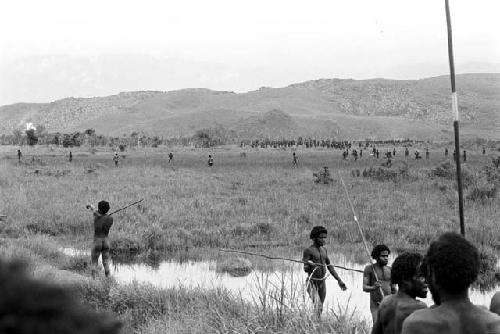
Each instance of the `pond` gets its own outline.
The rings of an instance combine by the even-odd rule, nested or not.
[[[136,282],[149,284],[160,288],[185,287],[210,289],[221,287],[225,288],[232,292],[234,296],[240,297],[249,302],[258,301],[264,291],[269,295],[284,287],[286,298],[294,298],[286,305],[301,305],[312,306],[305,290],[305,281],[307,277],[301,264],[279,260],[268,260],[275,262],[280,269],[271,271],[254,270],[245,277],[235,277],[217,270],[218,263],[214,261],[186,261],[181,263],[172,261],[165,261],[153,266],[141,263],[135,264],[126,264],[112,263],[111,268],[113,277],[120,283],[124,284]],[[369,306],[369,294],[362,291],[362,273],[355,271],[336,269],[339,275],[349,288],[345,291],[341,291],[336,282],[331,276],[326,279],[327,295],[325,302],[325,309],[332,310],[338,313],[351,315],[354,311],[360,318],[372,321]],[[498,288],[487,291],[481,291],[471,288],[470,297],[474,304],[489,307],[492,296],[499,289]],[[336,265],[357,270],[363,270],[365,266],[348,261],[346,256],[339,254],[334,259]],[[88,251],[82,251],[69,248],[62,248],[63,253],[70,256],[83,255],[90,255]],[[430,306],[433,302],[429,292],[427,299],[420,299]],[[391,253],[389,263],[392,263],[397,255]],[[98,262],[101,266],[101,258]]]
[[[125,283],[137,282],[148,283],[158,287],[167,288],[176,286],[210,288],[221,287],[228,288],[235,296],[239,296],[250,302],[257,300],[264,290],[270,293],[283,287],[286,291],[286,296],[293,296],[298,304],[303,303],[311,304],[305,290],[306,275],[303,271],[302,265],[297,263],[284,264],[281,270],[272,272],[255,270],[245,277],[235,277],[217,271],[217,263],[209,261],[199,262],[190,261],[183,263],[165,261],[154,267],[143,264],[113,264],[112,275],[118,282]],[[336,312],[351,315],[355,310],[359,317],[371,320],[369,305],[369,294],[362,291],[362,273],[337,269],[339,274],[348,287],[347,291],[341,291],[333,277],[328,277],[326,281],[327,287],[327,295],[324,308],[332,309]],[[470,296],[474,304],[488,306],[496,289],[484,292],[472,288]],[[344,257],[344,261],[335,263],[349,268],[363,270],[364,266],[346,261]],[[422,300],[429,305],[433,304],[430,292],[427,298]]]

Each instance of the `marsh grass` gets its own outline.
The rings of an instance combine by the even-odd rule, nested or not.
[[[211,289],[177,287],[168,289],[159,289],[149,285],[135,283],[119,287],[112,279],[78,285],[79,295],[83,302],[98,310],[106,310],[114,313],[125,322],[126,331],[145,334],[162,333],[304,333],[352,333],[352,328],[356,328],[361,332],[367,331],[367,324],[357,319],[354,312],[347,307],[340,307],[336,310],[326,310],[319,322],[307,300],[299,295],[303,292],[296,286],[298,282],[284,278],[273,285],[268,277],[262,275],[255,288],[255,298],[253,302],[247,302],[223,288]]]
[[[343,177],[369,245],[384,243],[399,252],[406,250],[424,250],[432,239],[442,232],[451,230],[458,231],[457,204],[452,158],[445,159],[440,152],[431,152],[431,159],[415,160],[397,156],[390,170],[398,174],[397,178],[374,180],[370,177],[351,177],[351,170],[379,170],[382,160],[368,157],[355,161],[344,161],[337,150],[298,150],[299,168],[291,168],[291,153],[283,150],[247,150],[247,159],[240,159],[238,149],[190,150],[174,150],[175,160],[174,166],[167,163],[168,148],[131,150],[116,169],[112,163],[112,152],[100,149],[94,154],[73,149],[74,159],[72,163],[67,162],[67,150],[56,148],[52,151],[36,146],[25,153],[26,163],[18,164],[12,148],[12,157],[0,160],[0,210],[9,218],[0,226],[3,236],[10,238],[30,238],[35,235],[48,236],[58,241],[60,245],[89,249],[92,232],[92,216],[84,206],[106,198],[114,210],[144,197],[144,202],[115,215],[111,235],[114,258],[140,257],[158,259],[199,254],[198,250],[225,248],[252,249],[273,253],[278,249],[287,256],[292,253],[300,257],[302,248],[309,243],[309,231],[315,224],[328,227],[328,247],[333,250],[353,254],[354,261],[365,262],[361,238],[352,219],[350,208],[339,180]],[[500,233],[499,216],[500,203],[480,189],[477,197],[487,200],[476,200],[471,197],[465,202],[466,234],[476,244],[494,253],[500,249],[497,237]],[[473,177],[479,172],[489,182],[498,176],[489,156],[470,151],[465,169]],[[334,182],[326,185],[314,183],[312,173],[328,165]],[[64,175],[35,175],[33,171],[42,165],[46,170],[70,170]],[[206,168],[206,156],[210,153],[216,158],[214,168]],[[445,166],[443,175],[432,175],[437,166]],[[488,173],[480,171],[490,165]]]

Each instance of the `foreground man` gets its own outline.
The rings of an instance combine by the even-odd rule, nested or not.
[[[113,217],[106,215],[110,208],[108,201],[100,201],[98,204],[98,208],[97,212],[92,205],[87,205],[87,209],[91,209],[93,211],[94,219],[94,239],[93,246],[91,250],[91,260],[93,267],[92,272],[92,276],[95,277],[99,256],[102,255],[102,262],[105,272],[107,278],[110,274],[109,264],[110,252],[110,246],[108,237],[110,228],[113,224]]]
[[[417,300],[416,297],[422,298],[426,298],[427,294],[427,286],[425,279],[420,271],[420,267],[422,263],[422,256],[417,253],[403,253],[397,257],[392,266],[391,279],[392,283],[398,285],[398,292],[394,295],[389,296],[383,299],[378,309],[376,320],[371,333],[374,334],[400,334],[402,330],[402,326],[403,322],[410,314],[419,309],[424,309],[427,307],[425,303]]]
[[[437,306],[428,309],[415,311],[403,323],[402,334],[500,334],[500,317],[484,308],[472,304],[468,294],[469,286],[476,280],[479,270],[479,253],[476,247],[459,234],[453,233],[445,233],[436,240],[432,242],[426,255],[425,262],[427,266],[426,273],[429,287]]]
[[[346,284],[342,281],[331,263],[327,254],[327,250],[323,247],[326,243],[327,231],[323,226],[315,226],[310,233],[310,237],[313,241],[312,245],[304,250],[303,255],[304,266],[304,271],[308,274],[307,285],[307,291],[315,306],[318,318],[320,317],[323,309],[323,305],[326,295],[326,271],[327,269],[338,282],[339,287],[344,291],[347,289]],[[321,264],[316,266],[312,263]]]
[[[371,255],[374,260],[376,260],[376,263],[367,265],[364,269],[363,276],[363,292],[370,292],[370,309],[373,321],[375,324],[378,307],[384,297],[395,293],[396,289],[395,285],[391,284],[391,268],[388,264],[388,258],[391,250],[385,245],[381,244],[375,246],[372,251]]]
[[[0,333],[25,334],[115,334],[122,333],[122,323],[114,319],[112,315],[102,311],[97,312],[82,304],[81,300],[75,296],[75,291],[63,287],[58,284],[33,279],[32,273],[28,271],[28,265],[18,260],[5,260],[0,257]]]

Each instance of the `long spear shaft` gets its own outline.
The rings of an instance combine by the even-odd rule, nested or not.
[[[463,193],[461,175],[460,153],[459,134],[459,115],[457,97],[455,83],[455,74],[453,50],[452,39],[452,33],[451,20],[448,0],[445,0],[445,7],[447,23],[448,41],[448,52],[450,72],[451,86],[452,110],[454,114],[454,125],[455,153],[456,170],[458,187],[459,203],[460,233],[465,236],[464,218],[463,209]]]
[[[288,258],[279,257],[275,257],[262,254],[244,251],[235,250],[227,249],[219,249],[220,251],[225,252],[237,253],[256,256],[264,257],[265,258],[275,260],[282,260],[294,262],[304,264],[310,264],[319,266],[325,265],[323,264],[317,263],[313,263],[305,261]],[[349,268],[341,266],[329,264],[331,266],[345,270],[354,271],[363,273],[363,271],[361,270]]]
[[[371,255],[368,249],[367,243],[355,212],[354,207],[349,195],[347,188],[341,175],[339,171],[339,176],[347,197],[353,215],[354,221],[355,221],[362,239],[366,253],[367,255],[376,281],[379,281],[378,276],[375,270],[372,260]],[[385,295],[381,287],[382,286],[379,286],[379,290],[383,298]]]
[[[128,205],[115,211],[114,211],[107,216],[110,216],[129,207],[137,204],[143,201],[143,199],[141,199]]]

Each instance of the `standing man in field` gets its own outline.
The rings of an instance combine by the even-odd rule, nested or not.
[[[364,269],[363,276],[363,292],[370,292],[370,309],[374,323],[376,322],[378,306],[379,306],[384,296],[387,296],[396,293],[396,285],[391,283],[391,268],[388,264],[388,258],[391,250],[384,244],[379,244],[374,247],[371,253],[371,256],[377,263],[367,265]]]
[[[476,279],[479,273],[480,259],[478,249],[461,235],[451,232],[443,234],[431,243],[424,260],[426,264],[426,276],[432,296],[436,303],[436,307],[415,311],[403,323],[402,334],[500,334],[500,317],[484,308],[472,304],[469,298],[469,287]]]
[[[70,150],[69,155],[69,162],[72,162],[73,158],[72,152]]]
[[[168,155],[169,158],[168,163],[173,163],[173,154],[171,151]]]
[[[105,272],[105,276],[109,277],[110,273],[109,262],[110,254],[109,231],[113,223],[113,217],[106,215],[110,208],[108,201],[100,201],[98,204],[98,210],[96,211],[93,205],[87,205],[86,208],[92,210],[94,218],[94,238],[93,245],[91,250],[92,276],[95,277],[99,256],[102,255],[102,261]]]
[[[22,154],[20,149],[18,149],[17,153],[18,159],[19,164],[21,161]]]
[[[419,253],[403,253],[397,257],[392,266],[391,278],[391,282],[398,285],[398,292],[383,299],[378,309],[376,320],[372,329],[372,334],[401,334],[403,321],[412,313],[417,310],[427,308],[426,304],[416,299],[416,297],[422,298],[426,298],[428,289],[423,275],[420,270],[423,258]]]
[[[118,166],[119,158],[118,154],[116,151],[113,158],[113,160],[116,168]]]
[[[323,304],[326,297],[326,281],[327,268],[330,273],[338,282],[339,287],[344,291],[348,289],[335,270],[327,254],[327,251],[324,247],[327,236],[327,230],[322,226],[315,226],[310,233],[310,239],[314,242],[311,246],[305,249],[303,253],[304,271],[309,275],[306,281],[308,293],[312,300],[315,306],[317,316],[320,317],[323,309]]]
[[[211,155],[210,154],[208,158],[208,162],[207,162],[209,167],[212,167],[214,163],[214,161]]]
[[[297,156],[295,152],[293,152],[292,157],[293,155],[292,166],[294,168],[296,168],[298,165],[298,160]]]

